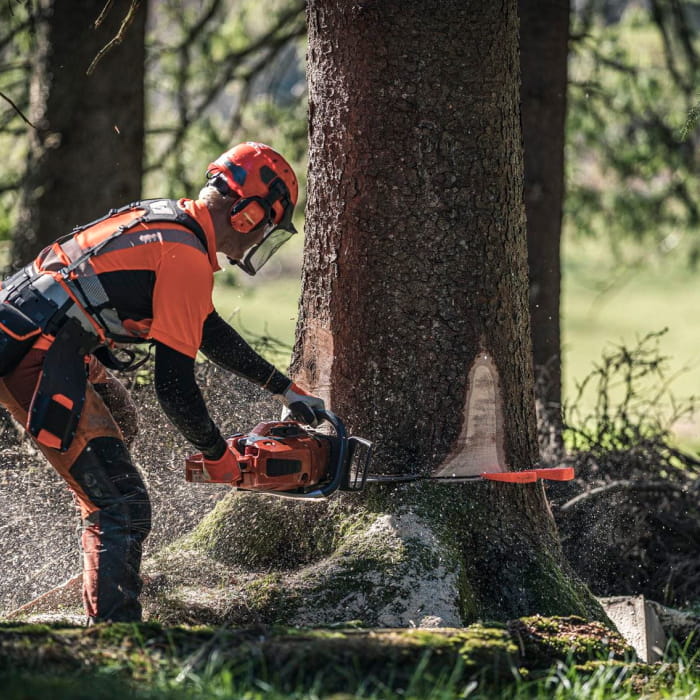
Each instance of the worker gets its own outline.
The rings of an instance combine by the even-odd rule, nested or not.
[[[0,295],[0,401],[27,431],[72,491],[82,513],[83,601],[89,624],[106,621],[139,621],[143,612],[139,601],[142,545],[151,528],[151,507],[145,484],[127,449],[137,428],[133,406],[123,385],[109,370],[127,369],[135,360],[132,343],[151,343],[154,348],[154,386],[160,405],[173,424],[204,455],[204,468],[215,478],[238,468],[232,452],[209,414],[195,379],[195,356],[200,351],[218,365],[266,389],[285,406],[292,405],[296,417],[314,423],[313,409],[323,409],[323,400],[307,393],[253,350],[217,313],[212,304],[213,273],[218,270],[217,251],[252,276],[294,231],[292,218],[298,195],[297,177],[283,157],[267,145],[249,142],[230,149],[209,165],[206,182],[197,199],[147,200],[128,205],[76,230],[45,248],[33,262],[1,283]]]

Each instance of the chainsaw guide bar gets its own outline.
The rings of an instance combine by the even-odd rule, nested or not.
[[[487,480],[508,483],[532,483],[539,480],[566,481],[574,479],[575,473],[573,467],[557,467],[553,468],[539,468],[528,470],[505,472],[486,472],[474,475],[443,477],[435,477],[419,474],[397,475],[368,475],[365,483],[394,483],[421,480],[439,481],[449,483],[463,483]]]
[[[330,411],[318,409],[315,413],[320,422],[326,422],[332,427],[334,435],[322,432],[295,420],[260,422],[249,434],[236,434],[226,440],[238,466],[236,470],[218,474],[210,472],[202,454],[194,455],[186,460],[185,475],[187,481],[195,483],[224,483],[235,489],[293,499],[317,500],[326,498],[336,491],[361,491],[367,483],[396,483],[426,480],[461,483],[484,480],[512,483],[531,483],[541,479],[564,481],[574,479],[574,468],[536,468],[528,470],[505,472],[487,472],[474,475],[443,477],[433,477],[422,474],[381,475],[368,473],[372,457],[372,443],[362,438],[348,435],[341,419]]]

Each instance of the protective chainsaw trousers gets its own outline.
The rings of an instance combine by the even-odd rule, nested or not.
[[[134,411],[124,387],[92,358],[87,368],[88,382],[84,406],[75,435],[68,449],[64,452],[36,443],[39,448],[70,488],[79,507],[83,525],[82,537],[83,559],[83,600],[86,613],[91,621],[136,621],[141,619],[139,596],[141,589],[140,569],[142,545],[151,528],[151,506],[145,485],[129,454],[127,443],[133,439],[136,424]],[[52,339],[43,337],[27,354],[14,371],[0,380],[0,401],[20,424],[25,425],[33,396],[40,378],[43,360]]]

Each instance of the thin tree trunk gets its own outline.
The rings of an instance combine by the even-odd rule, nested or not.
[[[564,184],[564,157],[569,21],[569,0],[558,0],[544,4],[535,0],[519,0],[522,82],[521,90],[525,172],[524,195],[527,219],[531,330],[535,370],[538,380],[536,389],[541,428],[541,447],[553,456],[560,450],[562,417],[560,302],[561,288],[560,248]]]
[[[41,0],[38,4],[37,42],[32,76],[29,118],[36,127],[30,131],[30,147],[21,197],[19,221],[13,240],[11,265],[16,268],[27,262],[46,244],[78,225],[100,216],[110,208],[138,199],[140,195],[144,134],[144,75],[146,2],[141,3],[120,44],[104,55],[90,77],[85,73],[100,51],[118,34],[128,3],[113,5],[99,29],[92,26],[104,4],[83,0]]]

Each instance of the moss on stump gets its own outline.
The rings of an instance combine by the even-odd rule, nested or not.
[[[241,624],[272,623],[311,626],[343,623],[354,620],[371,627],[458,627],[483,619],[506,621],[526,614],[572,615],[609,622],[598,603],[562,560],[556,534],[533,520],[521,522],[527,498],[539,498],[536,485],[447,484],[423,481],[396,485],[372,485],[364,494],[342,495],[323,502],[301,502],[242,492],[232,492],[189,534],[148,562],[147,573],[158,585],[146,585],[144,604],[150,618],[169,623]]]

